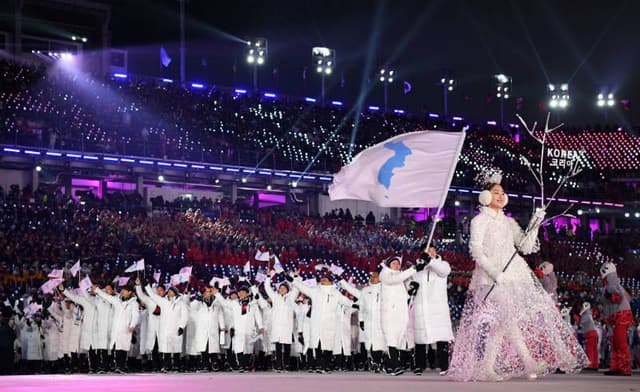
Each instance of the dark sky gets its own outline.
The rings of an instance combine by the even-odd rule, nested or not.
[[[640,74],[634,71],[640,66],[639,26],[640,2],[632,0],[586,1],[543,0],[479,1],[350,1],[245,1],[191,0],[186,2],[187,18],[187,79],[227,86],[251,86],[251,74],[244,61],[243,45],[232,38],[266,37],[269,41],[269,57],[259,76],[261,87],[293,95],[319,95],[320,80],[310,67],[312,46],[327,46],[336,49],[337,70],[329,79],[329,96],[353,103],[363,83],[377,83],[373,75],[386,62],[394,65],[401,81],[410,81],[414,91],[404,96],[401,82],[390,87],[390,107],[442,112],[442,90],[437,84],[443,68],[452,69],[458,86],[450,98],[450,113],[463,115],[474,120],[498,118],[498,103],[487,96],[494,93],[493,73],[504,73],[513,77],[514,96],[523,97],[525,115],[538,119],[544,117],[538,105],[546,99],[546,84],[569,82],[571,90],[571,108],[560,118],[575,125],[604,121],[604,115],[595,107],[595,95],[603,88],[611,89],[618,99],[630,99],[632,111],[625,111],[620,104],[608,114],[611,122],[634,121],[631,116],[640,106]],[[119,0],[109,2],[113,10],[111,25],[113,46],[130,49],[130,72],[157,75],[178,76],[178,0]],[[175,62],[168,69],[160,70],[159,45],[164,45]],[[378,82],[370,91],[366,103],[381,104],[383,93]],[[505,104],[507,117],[512,120],[515,104],[514,98]],[[302,81],[302,69],[309,66],[306,83]],[[92,42],[99,45],[99,37],[93,33]],[[274,68],[278,69],[278,79],[273,77]]]

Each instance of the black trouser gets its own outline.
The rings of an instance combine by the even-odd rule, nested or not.
[[[127,351],[123,350],[115,350],[115,357],[116,369],[123,371],[127,370]]]
[[[107,371],[111,369],[112,365],[111,357],[109,351],[106,349],[99,349],[98,351],[97,349],[98,355],[98,361],[100,370]]]
[[[389,346],[388,349],[389,355],[387,368],[391,371],[394,371],[399,368],[399,352],[397,348],[395,347]]]
[[[162,364],[161,355],[158,349],[158,341],[157,337],[156,337],[151,355],[152,365],[152,369],[155,371],[159,371],[161,368],[161,362]]]
[[[437,342],[435,351],[433,348],[429,347],[429,358],[431,370],[437,367],[444,371],[448,370],[449,362],[448,342]]]
[[[162,356],[162,369],[167,370],[178,370],[180,365],[180,354],[178,353],[163,353]]]
[[[241,369],[248,371],[251,369],[251,354],[238,353],[237,356],[239,364]]]
[[[95,348],[90,348],[88,352],[89,367],[89,371],[94,372],[99,370],[99,362],[97,350],[93,349]]]
[[[422,371],[426,369],[427,364],[426,363],[427,357],[426,359],[427,351],[427,345],[423,344],[416,344],[415,347],[414,366],[414,370]]]
[[[89,359],[88,353],[78,353],[78,363],[77,367],[79,371],[84,372],[89,372],[90,368]]]
[[[379,350],[378,350],[373,351],[372,349],[371,353],[372,361],[374,369],[372,370],[378,370],[382,367],[382,363],[383,351]]]
[[[277,370],[286,370],[286,364],[288,364],[290,355],[291,345],[289,344],[276,343],[275,346],[276,351],[275,355],[276,359],[275,368]]]
[[[235,354],[230,347],[228,350],[227,348],[227,357],[228,363],[231,369],[238,369],[239,365],[238,363],[238,359]]]
[[[42,367],[43,361],[39,360],[29,360],[27,361],[26,362],[26,370],[30,373],[39,373],[42,371]]]
[[[321,369],[326,371],[330,370],[332,352],[328,350],[323,350],[320,342],[316,349],[308,349],[307,354],[307,360],[309,365],[309,369]]]

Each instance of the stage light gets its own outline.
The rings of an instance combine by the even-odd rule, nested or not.
[[[583,211],[582,209],[578,209],[577,211],[577,215],[583,215]]]
[[[157,179],[159,180],[157,181],[164,182],[165,179],[163,175],[158,175]]]
[[[558,93],[556,85],[551,84],[547,85],[548,90],[550,94],[549,107],[552,109],[560,108],[561,109],[565,109],[568,107],[570,99],[569,88],[568,84],[565,83],[560,85],[559,91]]]
[[[264,64],[264,58],[262,57],[258,57],[257,62],[257,64],[261,65]]]
[[[273,190],[272,189],[272,185],[268,184],[270,185],[267,185],[266,189],[269,191]]]
[[[246,177],[242,177],[241,182],[243,183],[247,183],[247,178]]]
[[[35,169],[37,172],[41,172],[42,170],[42,166],[38,165],[36,167],[35,165]]]
[[[292,183],[291,181],[291,185],[293,188],[297,188],[298,184],[298,182],[294,181]]]
[[[629,218],[630,217],[630,213],[627,212],[624,214],[625,218]]]
[[[328,66],[325,70],[325,72],[328,76],[329,75],[332,73],[332,69],[329,67]]]
[[[247,57],[247,61],[249,64],[253,64],[255,61],[255,57],[252,55],[248,55]]]

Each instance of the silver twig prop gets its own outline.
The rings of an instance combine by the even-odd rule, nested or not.
[[[540,208],[546,211],[558,193],[566,184],[568,180],[576,176],[582,172],[583,168],[580,162],[575,158],[570,162],[568,170],[561,178],[557,187],[553,192],[545,205],[544,168],[544,162],[545,144],[547,139],[547,135],[563,126],[563,123],[551,128],[549,126],[550,113],[548,113],[546,120],[544,129],[541,137],[536,136],[535,131],[537,122],[530,128],[520,115],[516,115],[529,135],[541,144],[540,162],[536,172],[531,163],[526,157],[522,156],[521,160],[528,169],[540,187],[541,191],[540,202]],[[536,232],[539,226],[562,216],[574,218],[576,217],[568,213],[573,206],[572,204],[560,214],[544,220],[540,220],[536,215],[530,222],[525,231],[514,252],[509,259],[502,270],[502,274],[506,271],[524,243],[531,233]],[[494,289],[496,285],[495,281],[492,286],[485,296],[484,302]],[[533,208],[535,213],[535,199],[534,197]]]

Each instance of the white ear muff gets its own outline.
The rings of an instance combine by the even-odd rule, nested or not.
[[[504,197],[504,203],[502,207],[504,208],[508,203],[509,199],[507,194],[505,192]]]
[[[484,190],[482,191],[481,191],[478,197],[479,201],[482,206],[487,206],[491,203],[492,197],[492,195],[490,191],[488,190]]]

